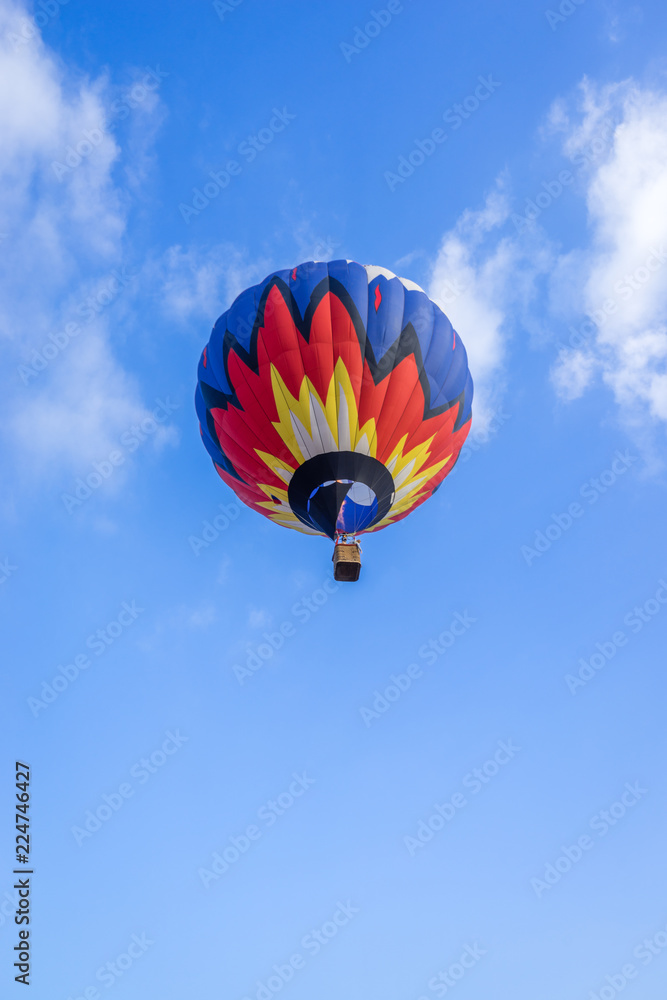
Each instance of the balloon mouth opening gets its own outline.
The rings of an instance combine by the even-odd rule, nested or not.
[[[384,465],[372,457],[352,452],[330,452],[310,459],[299,467],[292,478],[288,492],[288,500],[295,515],[306,525],[324,533],[333,539],[340,533],[354,535],[366,530],[386,516],[393,502],[395,494],[393,478]]]

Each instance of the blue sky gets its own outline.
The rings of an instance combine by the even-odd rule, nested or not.
[[[14,995],[13,786],[15,759],[31,764],[33,862],[31,995],[38,1000],[199,996],[232,1000],[437,997],[592,998],[662,999],[667,978],[667,914],[661,858],[665,839],[664,649],[667,632],[666,483],[667,359],[667,17],[658,2],[468,3],[218,3],[44,3],[28,8],[0,0],[0,342],[3,355],[0,610],[3,622],[3,857],[0,914],[3,995]],[[456,469],[435,497],[406,520],[365,540],[362,578],[356,586],[332,585],[330,542],[281,530],[240,505],[216,475],[199,437],[193,402],[197,360],[214,321],[244,286],[301,261],[342,257],[384,266],[422,285],[451,318],[467,347],[476,389],[471,436]],[[224,187],[196,200],[214,172]]]

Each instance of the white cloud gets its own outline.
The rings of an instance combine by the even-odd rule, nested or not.
[[[579,398],[590,384],[593,378],[596,366],[595,360],[584,351],[564,349],[560,351],[557,361],[552,370],[552,380],[557,391],[562,399],[569,401]]]
[[[331,236],[312,237],[310,224],[300,223],[292,234],[298,247],[291,258],[280,263],[268,257],[255,255],[251,258],[246,250],[230,243],[222,243],[206,248],[176,244],[167,249],[160,261],[151,263],[145,270],[150,279],[159,286],[160,303],[165,316],[184,324],[200,320],[210,326],[231,304],[244,289],[263,280],[270,273],[283,267],[290,268],[304,260],[314,259],[325,260],[333,257],[340,246]]]
[[[289,266],[312,260],[317,261],[326,261],[339,258],[344,256],[342,243],[335,237],[322,231],[318,232],[315,228],[312,221],[303,220],[295,224],[293,219],[286,218],[286,224],[290,225],[292,238],[297,246],[293,263],[284,265]]]
[[[226,585],[229,581],[233,563],[229,556],[224,556],[219,564],[216,578],[216,582],[220,585]]]
[[[264,609],[259,609],[252,607],[249,612],[247,622],[249,627],[256,629],[269,627],[272,620],[271,615]]]
[[[573,351],[561,353],[552,376],[556,387],[562,397],[573,399],[593,383],[596,370],[612,391],[628,420],[636,421],[639,410],[659,421],[667,421],[667,93],[643,88],[631,80],[600,88],[584,80],[577,116],[573,122],[561,106],[556,113],[565,134],[564,149],[570,156],[586,145],[602,120],[612,114],[618,120],[608,152],[588,173],[586,191],[590,244],[575,254],[576,268],[569,255],[562,255],[554,280],[560,280],[560,293],[564,293],[563,270],[569,271],[568,297],[579,305],[590,319],[591,334],[586,344]]]
[[[208,329],[227,308],[244,288],[260,281],[273,269],[271,263],[258,257],[249,262],[246,252],[227,242],[207,249],[174,245],[169,248],[158,263],[149,265],[147,271],[158,285],[161,307],[165,315],[182,323],[188,323],[193,320],[202,320]]]
[[[333,259],[342,245],[329,235],[314,235],[311,223],[303,221],[293,225],[292,237],[297,248],[289,258],[279,261],[268,256],[250,255],[245,249],[230,243],[221,243],[206,248],[176,244],[168,248],[158,262],[153,262],[145,268],[148,278],[159,287],[160,304],[164,315],[183,324],[201,320],[209,328],[245,288],[258,283],[274,270],[293,267],[303,261]],[[201,340],[201,330],[196,334]]]
[[[515,235],[503,236],[499,231],[509,219],[510,207],[504,181],[501,177],[481,210],[464,212],[455,225],[443,238],[428,286],[428,293],[447,315],[465,344],[475,387],[473,410],[475,427],[483,430],[489,423],[500,402],[504,387],[503,369],[509,339],[518,320],[525,316],[527,308],[534,295],[537,276],[548,269],[550,257],[548,246],[535,231],[522,240]]]
[[[187,626],[191,628],[205,628],[217,620],[217,611],[214,605],[210,603],[203,603],[200,607],[192,609],[183,609]]]
[[[608,0],[605,4],[606,18],[606,34],[609,41],[614,45],[625,40],[630,30],[643,22],[643,10],[639,5],[630,3],[626,0],[621,1],[617,0]]]
[[[11,419],[10,428],[15,443],[28,460],[45,473],[61,468],[79,470],[92,463],[107,458],[110,451],[118,449],[121,435],[149,416],[149,411],[140,400],[138,387],[132,378],[115,361],[110,351],[104,323],[100,322],[85,332],[62,359],[55,359],[52,377],[42,387],[37,380],[23,391],[21,401]],[[173,440],[173,428],[160,426],[150,438],[151,444],[159,446],[166,440]]]
[[[104,75],[92,81],[62,64],[35,30],[30,38],[26,31],[27,9],[13,0],[0,0],[0,161],[3,183],[0,193],[0,233],[6,234],[0,246],[0,345],[7,372],[25,364],[70,322],[79,320],[78,338],[25,383],[17,375],[3,396],[4,424],[19,470],[73,472],[115,447],[118,431],[147,415],[138,387],[113,356],[110,315],[82,323],[76,309],[123,260],[123,244],[131,198],[115,178],[115,171],[123,169],[125,185],[145,172],[148,153],[144,140],[129,157],[114,134],[112,100],[117,93]],[[138,102],[126,134],[151,134],[150,120],[160,102],[150,88],[143,102]]]

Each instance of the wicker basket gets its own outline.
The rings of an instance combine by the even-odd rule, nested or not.
[[[354,582],[359,579],[361,564],[361,558],[360,547],[358,543],[354,542],[350,543],[336,543],[333,556],[334,570],[334,579],[343,582]]]

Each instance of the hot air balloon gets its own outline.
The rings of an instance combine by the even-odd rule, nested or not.
[[[360,568],[359,536],[400,521],[435,492],[455,464],[470,428],[473,385],[463,344],[444,313],[419,286],[380,267],[338,260],[329,262],[308,262],[270,274],[264,281],[242,292],[216,323],[199,362],[196,406],[203,441],[221,478],[243,502],[279,525],[334,540],[334,576],[342,580],[357,580]]]

